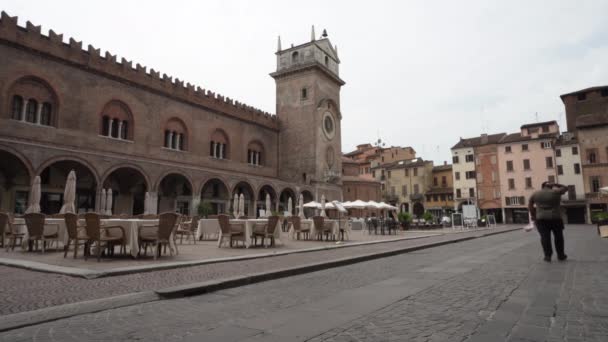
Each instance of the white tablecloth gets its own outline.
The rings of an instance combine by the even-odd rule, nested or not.
[[[221,240],[221,231],[218,219],[200,219],[196,235],[198,239],[202,236],[206,237],[211,236],[218,236],[218,247],[220,246]],[[249,219],[245,220],[239,219],[230,219],[231,224],[245,224],[245,245],[248,249],[252,243],[251,235],[252,235],[254,225],[263,225],[267,223],[268,219]],[[279,221],[274,233],[275,243],[281,244],[281,230],[280,221]]]
[[[139,250],[138,231],[139,227],[145,225],[157,225],[160,220],[150,219],[146,220],[140,219],[101,219],[102,226],[119,226],[123,228],[125,232],[125,242],[129,249],[130,253],[133,257],[137,256]],[[56,218],[49,218],[45,220],[45,234],[51,234],[57,231],[60,240],[64,245],[67,244],[69,238],[64,219]],[[24,219],[20,218],[14,218],[14,226],[18,231],[26,234],[24,240],[27,240],[27,230]],[[170,238],[170,248],[175,251],[176,250],[173,238]],[[83,227],[85,223],[84,219],[79,219],[78,224]],[[113,229],[109,230],[110,235],[119,234]]]

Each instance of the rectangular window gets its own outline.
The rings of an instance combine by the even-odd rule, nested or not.
[[[460,180],[460,172],[455,172],[455,180]]]
[[[387,176],[390,180],[391,176],[391,171],[387,171]]]
[[[557,165],[557,174],[559,175],[563,175],[563,166],[561,165]]]
[[[549,131],[549,126],[545,125],[543,125],[542,128],[542,132],[544,133],[548,133]]]
[[[469,188],[469,197],[471,198],[475,197],[475,192],[474,188]]]
[[[587,157],[587,161],[589,164],[593,164],[597,163],[597,149],[587,149],[586,151]]]
[[[459,157],[457,156],[453,156],[453,164],[458,164],[459,162]]]
[[[553,168],[553,158],[551,157],[546,157],[546,168]]]
[[[307,89],[308,88],[302,88],[301,91],[301,100],[306,100],[308,98]]]
[[[419,192],[419,186],[418,184],[414,184],[414,194],[418,194]]]
[[[494,189],[494,199],[499,199],[500,197],[500,191],[496,189]]]
[[[513,166],[513,161],[507,161],[506,164],[507,171],[510,172],[514,171]]]
[[[568,185],[568,199],[570,200],[574,200],[576,199],[576,195],[575,186],[573,185]]]
[[[373,171],[372,172],[372,177],[375,178],[376,176],[375,170]]]
[[[468,179],[475,179],[476,173],[475,175],[475,171],[467,171],[465,174],[465,178]]]
[[[528,144],[522,144],[521,147],[522,147],[522,151],[528,151],[529,149]]]
[[[438,178],[436,177],[435,176],[433,182],[434,186],[438,186]]]
[[[574,166],[574,173],[576,174],[580,174],[581,172],[580,165],[579,163],[575,163]]]
[[[598,176],[592,176],[594,177],[590,177],[591,192],[595,193],[599,192],[600,186],[601,188],[600,177]]]
[[[525,180],[526,188],[528,189],[532,188],[532,178],[530,177],[526,177]]]
[[[409,177],[409,169],[406,168],[405,171],[405,176],[408,177]]]
[[[469,154],[465,156],[465,161],[468,162],[474,162],[474,156],[473,154]]]
[[[574,146],[572,148],[572,155],[578,155],[578,147]]]
[[[545,141],[547,142],[541,142],[541,148],[544,149],[548,149],[552,148],[552,143],[549,141]]]
[[[413,171],[413,176],[418,176],[418,168],[414,168]]]
[[[523,162],[523,166],[524,170],[530,170],[530,160],[528,159],[524,159]]]
[[[548,178],[548,182],[553,183],[555,183],[555,176],[551,175],[549,175]]]
[[[491,158],[491,164],[495,165],[497,163],[497,159],[496,155],[492,155]]]
[[[447,186],[447,180],[446,176],[442,176],[442,186],[445,186],[443,187]]]
[[[456,198],[461,198],[461,189],[456,189]]]
[[[556,157],[561,157],[561,149],[556,149],[555,152]]]
[[[511,179],[508,179],[508,186],[509,190],[514,190],[515,188],[515,182],[513,178],[509,178]]]
[[[511,153],[511,146],[505,146],[505,153]]]
[[[405,196],[407,195],[407,185],[403,185],[402,188],[402,195]]]

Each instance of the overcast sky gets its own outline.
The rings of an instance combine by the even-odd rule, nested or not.
[[[29,20],[46,32],[50,29],[63,34],[65,42],[71,37],[111,53],[264,110],[275,114],[275,82],[268,74],[276,69],[275,53],[279,34],[284,47],[309,41],[311,25],[315,25],[318,37],[325,27],[332,43],[337,45],[341,62],[340,77],[346,81],[341,98],[343,151],[348,152],[357,145],[382,138],[389,145],[413,146],[420,156],[440,162],[451,159],[449,149],[462,137],[476,136],[483,132],[493,133],[518,131],[520,125],[538,120],[557,120],[565,131],[564,108],[559,98],[560,94],[591,86],[608,84],[608,1],[358,1],[167,1],[58,1],[0,0],[0,9],[19,17],[20,26]]]

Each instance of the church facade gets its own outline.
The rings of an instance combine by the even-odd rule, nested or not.
[[[266,195],[270,195],[273,209],[279,212],[287,209],[288,197],[295,203],[301,193],[307,202],[325,195],[328,200],[342,200],[340,87],[345,84],[339,77],[339,61],[336,49],[325,36],[288,49],[276,49],[277,68],[271,75],[276,81],[277,96],[276,115],[270,114],[124,59],[118,61],[116,57],[70,38],[66,43],[63,36],[50,30],[46,36],[39,27],[27,22],[25,27],[18,26],[17,19],[3,12],[0,21],[0,192],[0,210],[21,213],[27,206],[29,189],[36,175],[41,177],[42,211],[48,214],[56,213],[61,206],[65,180],[70,169],[77,173],[77,206],[80,211],[97,210],[102,189],[111,189],[114,197],[113,213],[138,214],[143,212],[146,193],[157,202],[157,212],[176,210],[189,215],[201,201],[209,202],[214,212],[228,212],[233,194],[244,194],[248,217],[264,205]]]

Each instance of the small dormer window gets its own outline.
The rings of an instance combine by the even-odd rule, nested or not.
[[[325,66],[328,67],[329,67],[329,57],[327,56],[325,56]]]
[[[293,52],[291,56],[292,62],[293,63],[298,63],[299,59],[299,54],[296,50],[295,52]]]
[[[307,88],[302,88],[301,91],[301,100],[306,100],[308,97]]]

